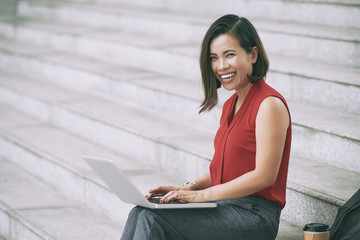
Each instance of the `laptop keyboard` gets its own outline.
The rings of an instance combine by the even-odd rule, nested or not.
[[[156,204],[185,204],[188,203],[181,200],[173,200],[169,202],[164,202],[162,203],[160,202],[161,196],[157,196],[153,197],[147,200],[150,202]]]

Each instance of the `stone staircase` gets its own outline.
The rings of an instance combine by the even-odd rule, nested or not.
[[[196,1],[86,0],[58,1],[29,0],[18,2],[16,19],[3,14],[0,25],[0,239],[119,239],[131,205],[120,202],[82,160],[81,155],[93,155],[114,160],[144,193],[151,187],[161,184],[178,184],[197,177],[207,170],[213,154],[213,138],[218,125],[222,103],[232,94],[220,89],[220,104],[211,113],[197,114],[202,97],[198,59],[202,37],[211,23],[225,13],[234,13],[249,18],[257,28],[270,57],[270,72],[266,81],[282,93],[289,102],[293,123],[293,141],[287,192],[287,204],[283,212],[278,239],[302,239],[302,225],[311,222],[323,222],[331,225],[338,208],[360,187],[360,0],[335,0],[263,1],[229,0],[226,5],[219,1],[200,0]]]

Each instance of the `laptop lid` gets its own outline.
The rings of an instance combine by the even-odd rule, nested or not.
[[[145,197],[138,189],[120,169],[119,167],[110,160],[95,157],[87,156],[83,156],[83,158],[88,164],[99,176],[106,184],[112,191],[112,192],[118,196],[121,201],[132,204],[148,208],[166,209],[183,208],[213,208],[217,206],[217,204],[213,202],[201,203],[174,203],[158,204],[149,202]]]

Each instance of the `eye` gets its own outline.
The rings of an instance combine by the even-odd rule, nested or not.
[[[217,60],[217,57],[215,56],[210,56],[210,61],[213,62]]]
[[[226,56],[227,58],[231,58],[232,57],[236,55],[233,53],[227,53]]]

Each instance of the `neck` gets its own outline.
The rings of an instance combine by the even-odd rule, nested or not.
[[[235,90],[237,94],[237,100],[235,104],[234,115],[238,112],[246,97],[250,90],[253,85],[250,81],[249,84],[248,84],[242,88],[241,89],[237,89]]]
[[[240,89],[239,89],[234,90],[236,91],[238,97],[237,102],[237,103],[241,105],[242,103],[245,99],[248,93],[253,85],[254,84],[249,81],[249,83],[245,86]]]

